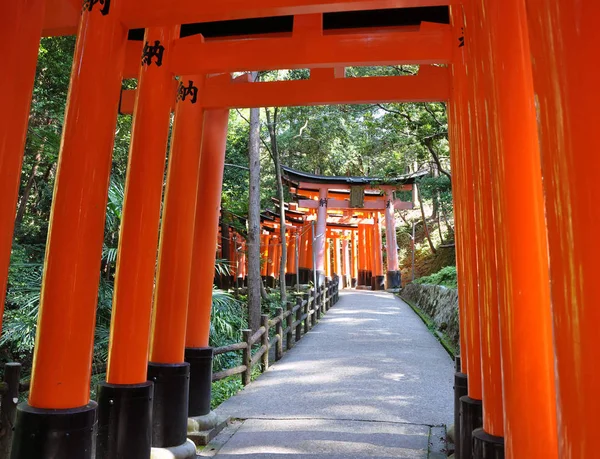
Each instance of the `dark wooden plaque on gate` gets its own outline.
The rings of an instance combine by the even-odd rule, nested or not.
[[[364,208],[364,187],[360,186],[352,186],[350,194],[350,208]]]

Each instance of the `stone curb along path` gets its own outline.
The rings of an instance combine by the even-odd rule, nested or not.
[[[300,457],[308,459],[327,458],[341,459],[364,458],[430,458],[444,457],[445,429],[453,420],[453,361],[409,306],[391,294],[382,292],[347,291],[342,293],[339,303],[287,354],[251,385],[221,405],[216,413],[236,419],[200,453],[200,457],[214,457],[227,459]]]

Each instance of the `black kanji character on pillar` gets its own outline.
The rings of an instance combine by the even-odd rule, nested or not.
[[[110,0],[84,0],[83,3],[83,11],[88,10],[86,11],[91,12],[96,4],[104,5],[103,6],[103,7],[100,11],[102,15],[106,15],[109,13],[110,5]]]
[[[464,28],[461,28],[461,35],[458,40],[459,40],[459,48],[465,46],[465,39],[464,32]]]
[[[319,206],[322,207],[327,207],[328,201],[325,197],[324,199],[320,199],[319,202]]]
[[[150,45],[148,41],[146,41],[143,49],[142,60],[142,65],[151,65],[153,57],[156,57],[155,62],[158,67],[162,66],[163,58],[165,47],[161,45],[159,40],[155,40],[154,45]]]
[[[389,208],[387,209],[391,208],[392,204],[392,201],[390,200],[389,199],[386,203],[386,208]]]
[[[185,101],[188,96],[192,97],[191,98],[191,103],[194,104],[196,103],[198,94],[198,88],[194,84],[193,80],[189,80],[187,88],[181,82],[178,89],[178,93],[177,100],[180,101]]]

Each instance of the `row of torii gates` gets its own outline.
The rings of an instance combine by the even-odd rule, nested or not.
[[[596,185],[600,159],[592,128],[600,123],[597,50],[600,39],[600,3],[594,0],[275,0],[201,2],[184,0],[22,0],[3,3],[0,37],[3,99],[0,110],[0,280],[3,304],[23,150],[40,36],[77,33],[77,38],[49,231],[29,402],[19,407],[12,458],[81,458],[100,457],[149,457],[151,440],[156,448],[185,447],[189,388],[191,416],[206,416],[211,354],[208,337],[222,166],[229,108],[344,103],[445,101],[448,105],[458,249],[462,371],[468,382],[468,395],[462,398],[460,457],[484,457],[503,448],[509,458],[596,458],[595,432],[600,404],[597,331],[600,296],[597,281],[600,188]],[[98,405],[90,400],[90,372],[104,220],[116,118],[120,107],[134,117],[113,309],[107,382],[100,385]],[[310,67],[309,80],[257,83],[244,76],[232,80],[232,72]],[[344,78],[345,66],[420,65],[417,76]],[[169,122],[173,105],[175,116],[161,228],[159,220]],[[138,78],[136,92],[121,92],[122,78]],[[142,41],[128,40],[128,29],[145,28]],[[483,407],[483,428],[473,431]],[[154,266],[160,231],[157,280]],[[203,200],[196,212],[196,194]]]
[[[274,287],[280,275],[282,244],[286,244],[287,252],[286,266],[284,270],[286,285],[319,284],[326,278],[338,277],[342,282],[341,286],[396,291],[401,287],[401,276],[399,268],[395,210],[412,209],[413,203],[395,199],[395,190],[411,191],[416,180],[427,172],[417,173],[391,180],[383,180],[369,177],[323,176],[306,173],[283,166],[283,178],[296,202],[284,203],[286,230],[284,243],[280,234],[281,218],[280,212],[267,211],[261,215],[261,275],[267,286]],[[247,241],[241,233],[223,222],[228,218],[237,218],[245,227],[245,220],[224,212],[219,235],[220,245],[218,256],[229,263],[232,272],[227,275],[217,275],[216,282],[219,287],[228,288],[234,283],[238,286],[245,285],[247,278]],[[385,225],[386,243],[385,247],[386,259],[384,263],[382,230]],[[280,201],[273,199],[277,209],[280,210]]]

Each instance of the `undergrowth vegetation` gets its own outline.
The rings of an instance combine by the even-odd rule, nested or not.
[[[439,285],[452,288],[457,288],[457,271],[455,266],[448,266],[443,268],[439,271],[433,274],[415,280],[414,283],[419,284],[428,284]]]

